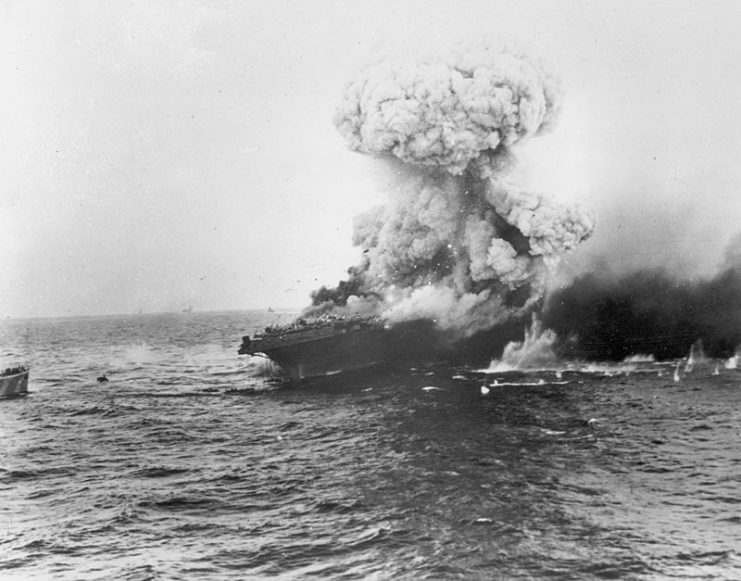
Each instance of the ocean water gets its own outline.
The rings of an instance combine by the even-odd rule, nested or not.
[[[0,402],[0,578],[74,580],[369,579],[741,579],[741,371],[707,362],[673,380],[675,363],[637,362],[617,365],[561,364],[546,370],[496,372],[438,366],[346,377],[340,376],[284,387],[267,380],[262,362],[236,353],[241,336],[274,321],[274,312],[238,312],[18,321],[0,323],[0,365],[23,363],[31,365],[30,396]]]

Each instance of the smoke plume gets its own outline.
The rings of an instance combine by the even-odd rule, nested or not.
[[[461,337],[485,330],[531,311],[543,297],[548,273],[563,253],[573,249],[592,233],[594,219],[583,210],[560,204],[543,195],[525,190],[514,159],[517,146],[553,127],[559,108],[559,85],[541,64],[516,53],[481,50],[465,54],[385,60],[372,65],[348,85],[334,122],[350,149],[385,160],[393,182],[388,203],[356,218],[353,243],[362,250],[362,262],[349,270],[349,279],[333,289],[322,288],[312,294],[313,303],[304,316],[315,316],[325,312],[377,314],[390,324],[421,318],[432,320],[439,327]]]
[[[582,355],[592,358],[621,360],[627,356],[641,353],[654,355],[660,359],[686,357],[695,341],[701,341],[706,354],[715,357],[730,357],[741,343],[741,234],[731,241],[719,271],[712,277],[693,281],[681,278],[661,269],[641,270],[617,276],[607,271],[582,275],[566,287],[551,293],[544,314],[544,324],[555,331],[563,341],[561,349],[565,354]]]

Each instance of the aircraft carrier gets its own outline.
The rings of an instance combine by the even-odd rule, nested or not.
[[[492,356],[499,354],[508,341],[521,338],[523,329],[522,321],[464,339],[457,338],[437,328],[432,320],[421,319],[389,325],[378,318],[356,316],[340,317],[326,316],[315,319],[299,319],[287,325],[266,327],[264,331],[253,336],[244,336],[238,353],[268,357],[279,366],[287,376],[294,378],[304,378],[331,375],[336,373],[373,367],[438,362],[462,363],[487,366]]]

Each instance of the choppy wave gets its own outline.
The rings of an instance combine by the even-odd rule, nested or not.
[[[710,361],[672,379],[677,363],[638,359],[615,364],[553,362],[540,368],[507,371],[429,366],[376,375],[344,376],[280,387],[270,382],[260,360],[235,355],[240,335],[262,324],[258,314],[194,314],[187,316],[137,317],[3,324],[3,339],[32,369],[29,397],[0,402],[0,579],[222,579],[226,578],[417,579],[623,579],[741,579],[738,483],[741,479],[737,445],[741,405],[741,371]],[[95,381],[104,373],[110,382]]]

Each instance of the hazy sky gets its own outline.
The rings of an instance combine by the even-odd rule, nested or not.
[[[214,1],[3,1],[0,10],[0,265],[0,317],[53,316],[193,309],[233,309],[306,305],[311,289],[338,281],[359,256],[351,244],[352,216],[386,200],[376,161],[347,151],[331,120],[344,86],[374,54],[476,41],[511,42],[547,60],[564,84],[564,109],[554,133],[531,141],[521,151],[535,189],[592,206],[598,219],[597,235],[569,260],[573,266],[604,250],[613,266],[668,264],[705,275],[715,268],[731,235],[741,230],[741,12],[740,2],[474,1]]]

